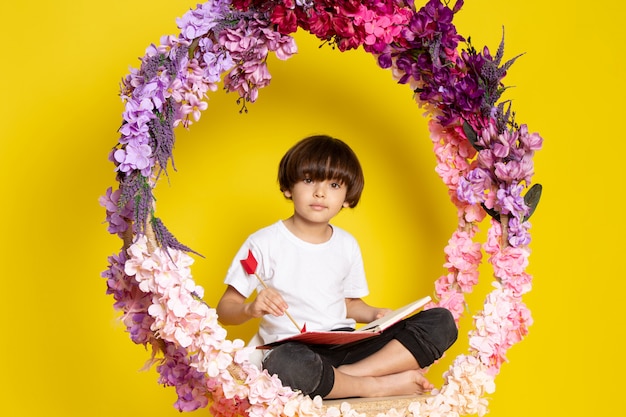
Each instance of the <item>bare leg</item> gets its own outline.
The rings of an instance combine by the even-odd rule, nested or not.
[[[413,355],[398,341],[394,339],[389,342],[381,349],[375,353],[355,363],[338,367],[338,370],[343,373],[355,376],[380,376],[399,373],[403,371],[420,369],[419,365]]]
[[[372,355],[356,363],[341,366],[335,369],[335,381],[332,391],[324,398],[371,397],[419,394],[431,391],[435,387],[425,378],[419,370],[419,365],[411,353],[397,340],[392,340],[380,350]]]

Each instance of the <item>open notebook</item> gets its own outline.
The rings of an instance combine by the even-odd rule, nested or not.
[[[369,323],[354,331],[309,331],[290,336],[265,345],[257,346],[258,349],[269,349],[286,342],[297,342],[309,344],[328,345],[339,345],[351,343],[379,335],[381,332],[405,318],[415,313],[430,301],[431,297],[427,296],[402,307],[391,312],[381,318]]]

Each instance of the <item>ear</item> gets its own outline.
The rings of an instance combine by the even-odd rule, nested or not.
[[[350,208],[350,203],[348,201],[344,201],[343,206],[343,208]]]
[[[286,197],[284,198],[290,199],[292,198],[292,194],[290,190],[286,190],[282,192],[284,193],[282,194]]]

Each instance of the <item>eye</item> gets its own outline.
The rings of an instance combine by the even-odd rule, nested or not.
[[[305,177],[302,181],[306,184],[310,184],[314,181],[312,179],[307,177],[306,179]]]
[[[342,186],[342,184],[341,183],[333,182],[332,184],[331,182],[331,187],[336,189],[340,189]]]

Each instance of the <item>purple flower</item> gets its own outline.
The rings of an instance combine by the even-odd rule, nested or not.
[[[496,201],[495,210],[502,214],[511,214],[515,217],[522,218],[526,215],[528,210],[521,194],[525,186],[514,182],[513,184],[505,185],[498,189],[496,193]]]
[[[170,84],[170,77],[167,71],[162,71],[139,89],[136,90],[136,97],[147,98],[151,100],[154,105],[154,109],[157,111],[161,111],[166,100],[167,91]]]
[[[466,177],[460,177],[457,189],[457,196],[460,201],[466,202],[469,204],[479,204],[484,202],[486,197],[486,191],[490,189],[492,181],[489,172],[482,168],[476,168],[469,172]]]
[[[188,40],[193,40],[208,33],[213,28],[221,22],[229,12],[230,0],[214,0],[198,5],[195,9],[191,9],[180,18],[176,18],[176,22],[181,32],[181,36]]]
[[[129,206],[125,205],[121,208],[119,208],[119,200],[121,193],[119,189],[113,192],[111,186],[107,190],[105,195],[99,198],[99,202],[101,206],[105,207],[106,211],[106,220],[108,224],[108,232],[112,234],[116,234],[120,235],[128,229],[128,223],[132,217],[132,212]]]
[[[380,55],[379,55],[377,59],[378,60],[378,64],[381,68],[386,69],[391,67],[392,66],[392,62],[391,53],[384,53]]]
[[[209,38],[202,38],[198,44],[199,48],[202,53],[202,59],[206,66],[204,75],[209,83],[218,83],[221,79],[221,74],[231,69],[235,65],[228,51],[223,50]]]
[[[155,320],[145,311],[140,311],[138,312],[134,312],[127,314],[125,322],[127,326],[127,331],[129,332],[131,340],[135,343],[145,345],[155,338],[154,334],[151,327]],[[144,296],[144,303],[151,302],[152,297],[149,293]]]
[[[132,98],[126,102],[125,111],[123,112],[124,124],[120,129],[122,136],[119,141],[121,144],[134,143],[138,145],[149,143],[148,122],[156,116],[153,114],[154,104],[150,98],[144,98],[140,100]]]
[[[154,319],[147,314],[148,308],[152,303],[152,295],[141,291],[135,279],[125,274],[124,269],[124,265],[126,261],[126,255],[123,250],[119,255],[114,255],[109,257],[110,266],[100,275],[107,280],[107,289],[106,293],[112,295],[115,300],[114,308],[123,312],[121,319],[130,335],[131,339],[134,343],[146,345],[155,338],[151,328]]]
[[[160,375],[158,382],[166,386],[175,386],[178,398],[174,405],[180,411],[191,411],[208,406],[208,391],[207,376],[189,365],[190,360],[185,349],[181,347],[176,347],[173,343],[165,341],[164,358],[162,363],[156,368]]]
[[[117,212],[107,212],[107,221],[109,225],[107,231],[112,234],[116,234],[120,237],[128,228],[128,217],[124,216]]]
[[[119,164],[116,170],[127,173],[133,170],[138,170],[146,177],[150,175],[152,164],[152,157],[151,159],[152,150],[150,146],[146,144],[135,145],[129,143],[123,148],[119,149],[114,152],[114,158]]]
[[[219,42],[230,55],[232,61],[237,63],[230,71],[224,79],[224,84],[227,90],[231,92],[237,91],[243,102],[242,111],[245,111],[245,102],[255,102],[258,95],[258,90],[268,85],[272,77],[267,68],[267,58],[269,51],[275,51],[278,58],[285,58],[291,55],[296,49],[295,44],[292,38],[269,29],[270,24],[264,15],[256,13],[241,20],[237,26],[231,28],[227,28],[220,33]]]
[[[520,221],[518,218],[514,217],[509,219],[508,225],[509,231],[508,237],[508,241],[511,246],[516,247],[525,246],[529,244],[531,240],[529,231],[530,227],[530,223],[526,221]]]

